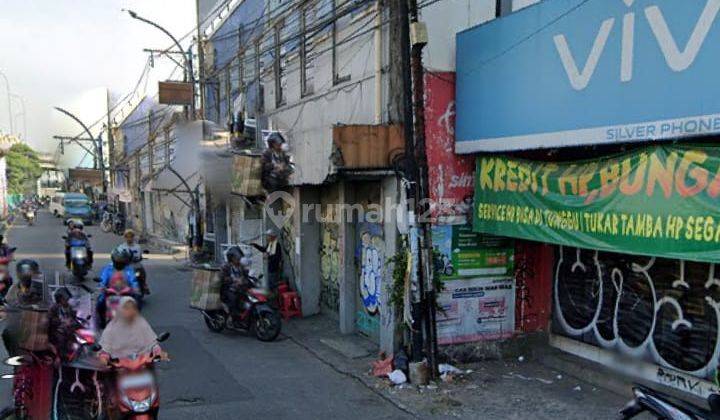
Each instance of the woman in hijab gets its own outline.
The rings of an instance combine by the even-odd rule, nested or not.
[[[102,335],[99,342],[104,352],[113,358],[125,358],[140,353],[151,351],[165,357],[157,343],[157,336],[149,324],[139,312],[137,303],[133,297],[126,296],[120,299],[116,316],[109,322]]]

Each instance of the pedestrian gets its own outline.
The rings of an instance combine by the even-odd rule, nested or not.
[[[261,157],[261,185],[270,193],[286,188],[289,184],[289,178],[293,171],[292,164],[288,155],[284,150],[285,140],[279,132],[272,132],[267,139],[268,148],[263,153]]]

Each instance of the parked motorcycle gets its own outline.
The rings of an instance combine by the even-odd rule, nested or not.
[[[254,287],[247,290],[243,297],[245,303],[243,311],[238,314],[231,314],[225,304],[222,309],[209,311],[201,310],[206,324],[211,331],[219,333],[226,328],[243,331],[251,331],[259,340],[268,342],[276,339],[281,332],[281,317],[278,311],[269,304],[269,291],[259,287],[260,282],[258,278],[248,277]]]
[[[71,238],[69,243],[70,251],[70,269],[74,276],[79,280],[83,280],[90,270],[91,268],[89,257],[87,239]],[[68,240],[67,236],[63,236],[63,239]],[[87,235],[88,239],[92,235]]]
[[[123,235],[123,234],[125,230],[125,220],[123,216],[119,213],[115,213],[113,216],[113,232],[118,235]]]
[[[633,388],[634,397],[620,412],[621,419],[630,419],[646,412],[659,419],[672,420],[694,420],[715,419],[720,418],[720,395],[714,393],[708,397],[709,410],[702,408],[662,393],[640,385],[635,385]]]
[[[159,391],[153,365],[162,360],[162,356],[157,345],[153,345],[151,348],[139,354],[126,358],[109,358],[109,364],[116,374],[116,404],[123,419],[145,420],[156,419],[160,408]],[[169,333],[165,332],[158,336],[157,343],[161,343],[169,338]]]

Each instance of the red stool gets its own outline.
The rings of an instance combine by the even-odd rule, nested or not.
[[[280,294],[280,310],[282,317],[286,320],[295,317],[302,317],[301,305],[301,301],[299,297],[296,292],[292,291],[285,291]]]

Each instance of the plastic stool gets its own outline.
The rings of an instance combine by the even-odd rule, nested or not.
[[[296,292],[292,291],[288,291],[281,293],[280,298],[281,305],[280,306],[280,310],[282,317],[286,320],[295,317],[302,317],[301,305],[301,301],[299,297]]]

